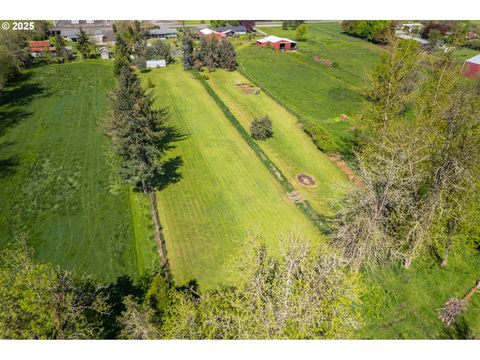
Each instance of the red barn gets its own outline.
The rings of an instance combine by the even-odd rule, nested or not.
[[[463,74],[466,76],[474,78],[480,77],[480,54],[477,55],[465,61],[464,65],[463,66]]]
[[[264,47],[269,46],[278,51],[280,50],[283,51],[296,50],[297,46],[296,42],[285,38],[280,38],[276,36],[271,35],[267,37],[256,41],[258,47],[259,46]]]

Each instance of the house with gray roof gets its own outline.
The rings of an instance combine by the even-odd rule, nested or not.
[[[242,35],[246,34],[247,30],[245,26],[240,25],[238,26],[230,26],[220,27],[215,29],[216,32],[222,33],[228,36],[235,36]]]
[[[176,38],[177,36],[177,30],[172,28],[161,28],[157,29],[151,29],[147,31],[147,37],[150,38],[158,38],[163,39],[172,38]]]

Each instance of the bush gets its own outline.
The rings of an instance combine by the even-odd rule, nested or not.
[[[467,43],[466,47],[476,50],[480,50],[480,40],[474,40],[467,42]]]
[[[254,139],[259,140],[265,140],[273,136],[272,125],[272,123],[267,114],[264,116],[258,119],[254,119],[251,124],[250,129],[251,135]]]

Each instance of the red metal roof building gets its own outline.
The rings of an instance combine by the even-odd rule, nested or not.
[[[42,41],[30,41],[29,44],[30,48],[30,52],[33,57],[36,57],[42,54],[47,51],[49,52],[53,52],[56,50],[52,47],[51,47],[50,43],[47,39]]]
[[[477,55],[465,61],[463,67],[463,75],[474,78],[476,78],[480,77],[480,54]]]
[[[264,47],[269,46],[278,51],[283,51],[296,50],[297,48],[297,44],[296,42],[286,38],[280,38],[276,36],[271,35],[267,37],[256,41],[258,47],[259,46]]]

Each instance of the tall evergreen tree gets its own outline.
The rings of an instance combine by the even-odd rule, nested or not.
[[[235,70],[237,65],[236,58],[236,53],[234,48],[230,41],[223,39],[220,43],[220,50],[222,59],[221,66],[223,68],[231,71]]]
[[[182,39],[184,65],[184,70],[188,70],[192,69],[194,61],[194,46],[192,37],[190,33],[186,31]]]
[[[90,55],[90,49],[91,43],[89,38],[85,31],[80,26],[79,34],[77,40],[77,48],[83,58],[88,58]]]
[[[63,63],[67,60],[68,56],[67,52],[65,48],[65,42],[63,38],[60,34],[56,34],[55,39],[55,48],[56,54],[58,61]]]
[[[130,63],[130,53],[128,45],[121,33],[117,31],[116,33],[115,31],[116,41],[114,53],[115,60],[114,67],[114,71],[115,77],[119,75],[124,67],[128,67]]]
[[[120,160],[120,177],[126,183],[136,188],[140,188],[149,197],[155,229],[155,234],[161,257],[163,267],[168,267],[164,241],[161,231],[159,217],[156,202],[155,188],[159,177],[164,173],[162,161],[167,151],[173,148],[173,142],[178,140],[175,130],[166,124],[168,113],[167,108],[154,109],[154,99],[151,93],[144,91],[138,78],[129,66],[123,66],[117,80],[117,85],[110,96],[112,113],[108,126],[108,132],[112,140],[114,149]]]

